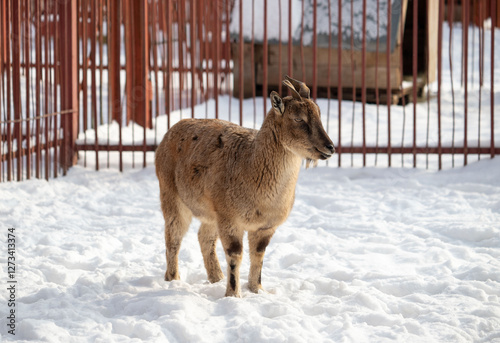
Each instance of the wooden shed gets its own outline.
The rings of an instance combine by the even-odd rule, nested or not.
[[[324,26],[325,22],[332,25],[330,30],[316,27],[317,36],[316,61],[316,77],[319,97],[326,96],[329,85],[332,97],[336,97],[338,86],[338,75],[340,70],[343,99],[360,99],[363,72],[362,53],[362,27],[359,23],[363,15],[367,15],[366,56],[365,84],[367,91],[367,102],[375,102],[375,88],[379,89],[379,101],[387,102],[387,89],[390,82],[391,102],[396,103],[404,96],[411,94],[413,83],[404,80],[412,80],[413,70],[413,0],[393,0],[389,9],[387,0],[367,0],[367,11],[363,14],[362,8],[352,8],[351,1],[341,0],[342,12],[342,35],[339,44],[338,29],[339,18],[338,1],[330,0],[330,17],[328,10],[328,0],[324,1],[317,0],[316,22]],[[238,2],[232,12],[232,54],[234,62],[234,92],[237,97],[242,91],[244,97],[252,96],[254,79],[257,94],[261,94],[264,81],[264,56],[265,42],[259,35],[244,33],[243,56],[243,72],[240,73],[240,49],[238,25]],[[438,2],[418,1],[418,86],[420,91],[425,84],[435,81],[437,64]],[[307,83],[312,85],[313,78],[314,48],[311,40],[303,37],[313,37],[312,5],[313,0],[305,0],[301,21],[292,40],[292,73],[295,78],[305,79]],[[271,31],[267,44],[267,85],[268,91],[278,88],[281,81],[281,76],[289,72],[288,42],[279,41]],[[379,24],[391,13],[390,34],[387,34],[387,19],[384,27]],[[276,12],[271,23],[268,18],[269,28],[276,24]],[[254,20],[257,25],[262,26],[261,22],[255,12]],[[242,20],[250,20],[251,14],[247,12]],[[244,88],[240,90],[240,75],[242,75]],[[387,41],[390,37],[389,58],[387,54]],[[282,12],[283,21],[288,17],[288,13]],[[341,45],[340,62],[339,66],[339,45]],[[282,39],[287,34],[282,32]]]

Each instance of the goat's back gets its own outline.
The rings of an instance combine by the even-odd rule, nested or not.
[[[175,193],[191,210],[195,216],[211,219],[217,211],[218,206],[229,204],[237,206],[238,198],[247,196],[248,190],[245,186],[251,180],[245,180],[247,165],[244,161],[249,161],[252,153],[251,147],[258,131],[242,127],[226,121],[211,119],[185,119],[171,127],[165,135],[156,152],[156,171],[161,187]]]

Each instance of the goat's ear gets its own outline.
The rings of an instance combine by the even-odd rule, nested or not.
[[[284,106],[284,104],[280,96],[274,91],[272,91],[270,96],[272,105],[273,107],[274,108],[279,111],[279,113],[283,114],[285,109]]]

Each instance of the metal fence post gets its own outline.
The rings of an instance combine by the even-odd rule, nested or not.
[[[131,120],[140,125],[146,128],[152,128],[152,124],[150,106],[149,102],[151,97],[148,78],[149,60],[148,28],[147,9],[147,1],[144,0],[134,1],[129,0],[124,2],[125,26],[127,76],[127,121]]]
[[[68,169],[77,163],[76,139],[78,134],[78,115],[79,111],[78,92],[78,82],[77,63],[78,59],[77,46],[77,0],[58,1],[60,18],[59,22],[62,46],[61,49],[62,58],[60,59],[61,63],[61,111],[70,110],[71,112],[61,117],[61,124],[63,131],[63,139],[61,155],[61,165],[63,169],[63,175],[66,175]]]
[[[123,169],[123,150],[121,133],[122,119],[122,110],[120,84],[120,74],[121,70],[120,57],[121,37],[120,33],[121,23],[120,19],[121,7],[121,0],[111,0],[109,4],[109,22],[110,31],[108,43],[109,49],[109,59],[108,63],[109,69],[110,99],[109,101],[110,105],[108,109],[111,113],[112,119],[116,121],[120,127],[119,140],[119,168],[121,172]]]
[[[22,176],[22,129],[22,121],[21,98],[20,96],[21,92],[20,77],[21,79],[20,67],[21,45],[21,23],[20,2],[16,0],[12,2],[12,56],[13,92],[13,99],[14,119],[17,121],[14,125],[14,136],[17,141],[17,180],[21,182]]]

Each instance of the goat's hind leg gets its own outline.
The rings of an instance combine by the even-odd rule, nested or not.
[[[218,235],[217,228],[215,224],[202,223],[198,233],[198,238],[200,245],[209,282],[214,283],[220,281],[224,276],[222,272],[216,252],[216,244],[218,239]]]
[[[161,191],[161,206],[165,221],[165,237],[166,251],[167,269],[165,275],[165,281],[179,280],[180,276],[178,270],[178,257],[182,239],[189,227],[192,217],[192,213],[181,201],[174,192],[165,191]]]

